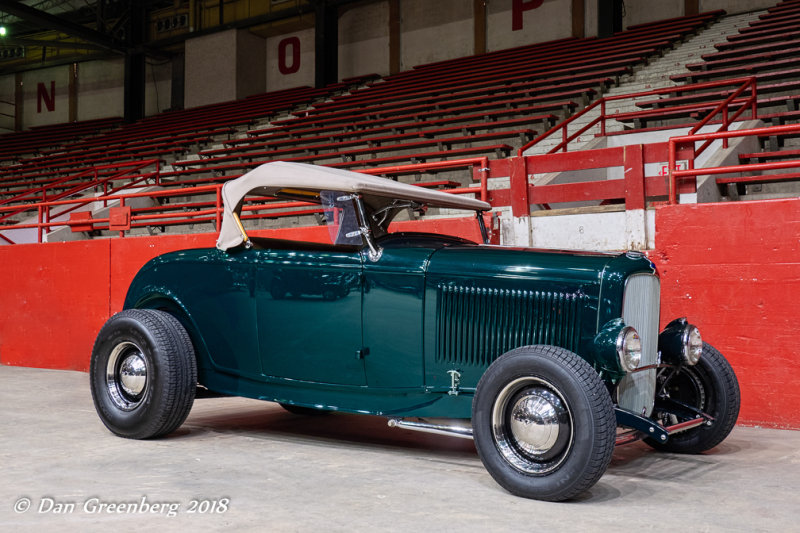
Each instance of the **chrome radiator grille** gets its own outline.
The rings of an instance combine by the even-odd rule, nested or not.
[[[436,330],[436,361],[468,365],[488,365],[504,352],[519,346],[534,344],[548,344],[561,346],[575,352],[578,348],[582,297],[577,294],[561,292],[499,289],[444,285],[439,285],[437,289]]]
[[[640,367],[657,363],[660,293],[660,283],[658,277],[648,274],[635,274],[628,278],[623,299],[623,319],[626,324],[634,327],[638,332],[642,341],[642,361]],[[617,398],[619,406],[625,409],[649,416],[653,408],[656,379],[656,369],[652,369],[629,374],[622,379],[617,390]]]

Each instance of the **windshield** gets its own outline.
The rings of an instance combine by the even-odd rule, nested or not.
[[[325,221],[327,225],[332,243],[338,245],[363,245],[362,236],[352,196],[339,191],[320,191],[319,195],[324,212]]]

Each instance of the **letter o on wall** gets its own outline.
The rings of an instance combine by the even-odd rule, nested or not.
[[[278,69],[281,74],[286,75],[294,73],[298,71],[300,67],[300,41],[297,36],[293,36],[281,40],[278,45]],[[291,60],[289,64],[287,64],[287,48],[290,48]]]

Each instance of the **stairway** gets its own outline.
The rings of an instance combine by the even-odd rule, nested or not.
[[[701,55],[716,51],[713,45],[724,41],[726,36],[737,33],[739,28],[747,25],[765,11],[756,11],[747,13],[725,17],[669,50],[660,57],[653,58],[649,64],[641,67],[632,74],[623,76],[618,85],[609,89],[603,96],[613,96],[654,90],[679,85],[669,79],[671,75],[687,72],[686,64],[702,61]],[[525,152],[526,156],[546,153],[561,141],[560,135],[554,134]],[[599,124],[577,138],[569,144],[569,151],[579,150],[595,138],[600,129]],[[637,109],[631,100],[622,100],[608,103],[607,113],[635,111]],[[570,123],[570,133],[576,131],[599,116],[599,107]],[[620,123],[612,121],[607,123],[607,131],[620,131],[624,126]]]

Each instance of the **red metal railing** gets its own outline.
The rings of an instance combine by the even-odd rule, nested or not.
[[[561,151],[566,152],[570,142],[599,124],[600,128],[600,136],[606,135],[608,121],[620,118],[619,114],[607,114],[607,102],[626,100],[637,100],[645,97],[660,96],[735,85],[739,87],[722,101],[692,129],[694,133],[718,115],[722,115],[721,131],[727,130],[728,126],[742,115],[747,109],[751,109],[751,118],[757,118],[757,90],[756,77],[748,77],[679,86],[624,95],[608,96],[595,101],[588,106],[532,140],[518,149],[518,155],[522,156],[525,151],[554,134],[561,132],[561,142],[546,153],[551,154]],[[599,115],[573,133],[569,134],[569,126],[578,119],[599,108]],[[636,115],[643,118],[662,115],[666,108],[638,111]],[[693,105],[683,108],[702,110],[704,105]],[[732,107],[741,104],[738,109],[732,111]],[[751,95],[742,97],[749,90]]]
[[[495,207],[511,206],[515,217],[530,214],[530,205],[582,201],[623,201],[627,209],[644,209],[647,200],[667,197],[670,203],[677,203],[677,193],[693,191],[695,186],[689,179],[699,176],[800,167],[800,160],[694,169],[692,164],[698,152],[707,148],[714,140],[753,135],[780,135],[800,133],[800,125],[783,126],[743,130],[697,133],[702,124],[690,130],[693,134],[671,138],[668,142],[607,148],[576,153],[562,153],[495,160],[479,157],[437,162],[374,168],[360,171],[367,174],[392,176],[422,172],[469,169],[479,185],[447,190],[455,194],[475,194]],[[112,230],[112,217],[59,221],[53,219],[92,203],[106,206],[115,201],[123,208],[133,198],[159,199],[208,195],[214,198],[130,209],[130,222],[119,234],[124,237],[125,230],[150,226],[205,223],[215,223],[218,229],[222,218],[221,183],[147,192],[119,193],[152,177],[158,183],[158,162],[150,161],[130,164],[114,173],[79,186],[81,190],[103,187],[102,195],[71,198],[77,187],[55,196],[40,190],[43,201],[21,205],[0,206],[0,222],[19,212],[37,210],[37,222],[4,226],[0,232],[0,239],[13,243],[2,231],[31,228],[37,228],[39,243],[53,227],[87,227],[93,230]],[[619,167],[623,170],[619,179],[534,186],[528,182],[531,174],[609,168]],[[259,200],[244,207],[245,219],[293,216],[317,212],[319,207],[309,203]],[[487,179],[491,177],[510,177],[510,186],[489,191]],[[644,166],[664,162],[668,174],[646,175]],[[742,96],[734,91],[731,96],[714,109],[718,113]],[[156,164],[156,171],[130,176],[149,164]],[[106,171],[109,167],[97,167],[70,178]],[[741,108],[726,115],[728,124],[739,116]],[[687,160],[689,169],[677,169],[678,159]],[[114,189],[113,183],[125,179],[125,184]]]
[[[500,160],[490,160],[490,177],[509,176],[508,188],[493,188],[489,195],[489,201],[494,207],[510,206],[513,215],[519,217],[529,215],[531,205],[547,206],[562,203],[588,202],[593,203],[617,203],[626,209],[644,209],[648,202],[662,201],[668,196],[668,149],[666,142],[602,148],[582,151],[518,157]],[[531,184],[529,177],[534,174],[550,174],[564,172],[573,173],[572,179],[567,183]],[[681,192],[694,192],[694,183],[682,183]],[[585,171],[596,171],[596,175],[584,174],[584,181],[571,181]],[[691,158],[690,150],[679,150],[678,154],[684,159]]]
[[[456,189],[450,189],[446,191],[455,194],[463,194],[478,193],[481,200],[488,201],[488,183],[489,157],[474,157],[454,160],[374,168],[357,170],[357,172],[373,175],[399,175],[417,172],[425,172],[447,170],[462,168],[471,168],[473,172],[473,180],[481,182],[479,187],[468,187]]]
[[[61,202],[59,200],[94,190],[103,190],[103,196],[107,197],[112,190],[117,191],[131,188],[152,179],[155,185],[160,185],[160,161],[155,159],[93,167],[82,172],[54,180],[43,186],[35,188],[1,202],[0,205],[17,201],[16,205],[0,208],[0,223],[20,214],[35,210],[38,214],[38,223],[42,223],[38,228],[38,241],[42,243],[42,232],[49,232],[52,226],[64,225],[63,221],[52,224],[53,219],[63,216],[83,206],[100,200],[94,196]],[[92,175],[91,181],[80,183],[56,194],[51,191],[58,188]],[[38,196],[38,202],[19,204],[18,201]],[[13,225],[5,229],[22,229],[32,227],[29,225]],[[156,168],[151,172],[136,174],[141,170],[152,166]],[[57,206],[65,206],[64,210],[53,213],[51,208]],[[7,236],[0,234],[0,238],[11,244],[15,244]],[[118,187],[113,188],[114,182],[125,181],[126,183]],[[111,175],[106,172],[115,171]],[[104,208],[108,205],[104,200]]]
[[[680,181],[690,178],[695,178],[700,175],[715,175],[741,172],[746,173],[757,171],[793,168],[800,168],[800,160],[794,160],[733,165],[705,168],[690,168],[683,170],[677,169],[677,151],[682,150],[694,150],[695,156],[715,140],[722,139],[724,143],[731,138],[763,135],[778,136],[788,134],[800,133],[800,124],[766,127],[741,130],[709,132],[701,134],[697,133],[674,137],[668,141],[669,168],[669,204],[677,204],[677,189]],[[695,148],[696,143],[703,141],[700,149]]]
[[[132,180],[127,184],[116,189],[119,190],[133,186],[149,179],[154,179],[156,186],[160,183],[159,167],[160,163],[157,159],[93,167],[79,173],[54,180],[42,186],[34,188],[0,202],[0,206],[7,204],[23,202],[27,199],[36,197],[43,202],[50,200],[57,200],[85,192],[91,189],[96,189],[102,186],[104,194],[108,194],[110,185],[115,181],[126,180]],[[48,194],[48,191],[61,188],[72,182],[88,177],[93,176],[91,181],[78,184],[64,191],[54,194]],[[19,210],[0,217],[0,222],[29,209],[22,206]],[[132,175],[130,174],[148,167],[155,166],[155,171],[146,174]],[[116,170],[124,169],[110,175],[100,177],[101,173],[107,170]]]
[[[214,194],[215,201],[183,202],[179,204],[154,207],[142,207],[131,211],[130,228],[166,225],[193,224],[213,222],[220,228],[223,209],[221,193],[222,184],[206,185],[168,190],[121,194],[109,194],[108,184],[116,180],[131,178],[121,172],[81,185],[81,191],[103,186],[103,195],[73,199],[63,199],[77,193],[73,190],[48,198],[45,193],[42,202],[0,207],[0,221],[22,212],[37,210],[38,215],[35,223],[9,225],[0,229],[0,238],[13,245],[15,243],[1,231],[36,228],[38,233],[37,242],[42,242],[44,234],[56,227],[90,226],[92,230],[107,231],[111,229],[111,217],[55,221],[53,219],[92,203],[101,203],[105,206],[118,201],[120,207],[125,207],[127,201],[136,198],[160,199]],[[445,191],[454,194],[477,194],[484,200],[488,199],[488,179],[489,161],[487,156],[455,160],[367,169],[358,172],[375,175],[399,175],[420,172],[451,170],[462,168],[471,169],[475,179],[480,182],[480,186],[451,189]],[[271,218],[309,214],[319,209],[298,210],[315,205],[303,202],[273,201],[244,206],[243,211],[252,214],[243,216],[242,219]],[[158,166],[154,173],[142,174],[123,186],[115,188],[115,192],[132,187],[147,179],[153,178],[159,183]],[[97,167],[70,177],[90,175],[109,167]],[[134,168],[140,169],[154,163],[150,161],[128,165]],[[179,209],[181,212],[165,212]],[[120,237],[124,236],[124,231],[120,231]]]

